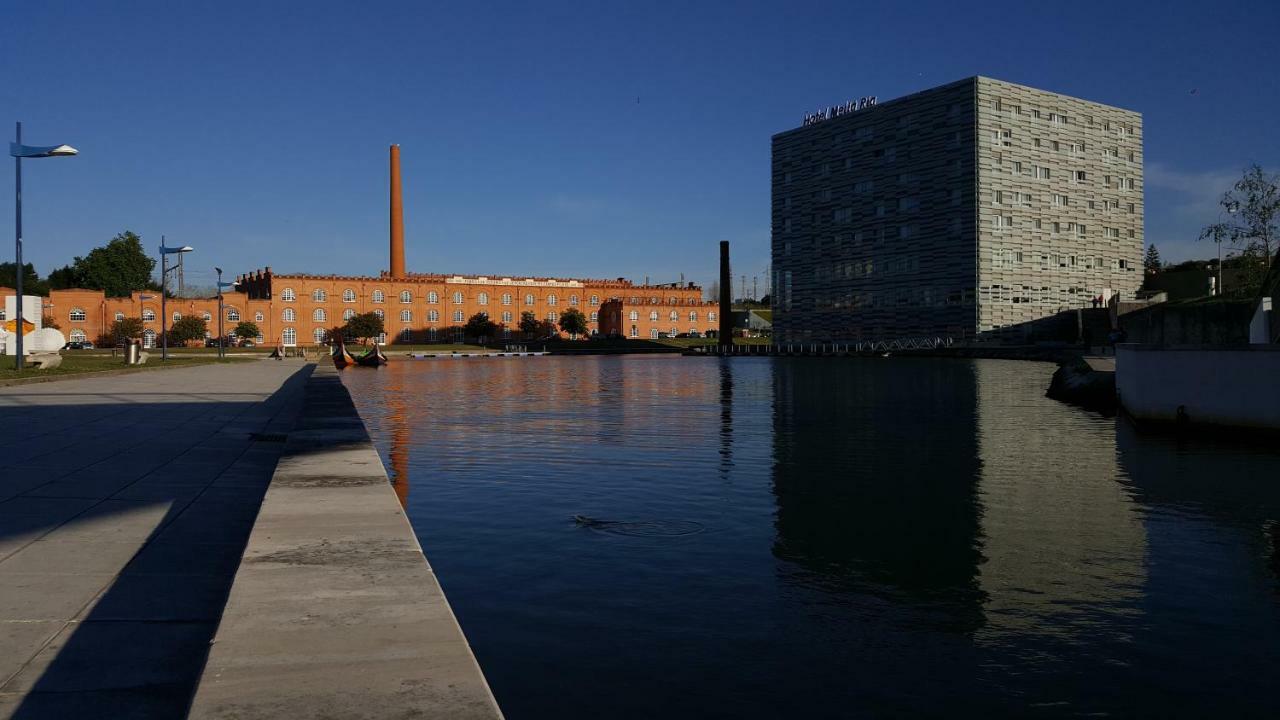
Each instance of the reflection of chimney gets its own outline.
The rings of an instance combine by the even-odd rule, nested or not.
[[[402,206],[399,145],[390,145],[390,263],[389,272],[392,278],[405,278],[403,224],[403,210]]]

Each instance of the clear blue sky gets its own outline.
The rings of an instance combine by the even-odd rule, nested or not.
[[[386,145],[402,144],[408,265],[415,271],[567,275],[709,282],[716,274],[717,239],[733,241],[736,273],[763,276],[769,260],[769,135],[798,125],[805,110],[869,93],[887,99],[979,73],[1137,110],[1146,116],[1147,236],[1171,259],[1212,255],[1213,247],[1192,242],[1199,226],[1217,219],[1216,198],[1251,160],[1280,171],[1280,3],[1271,2],[1062,3],[961,3],[539,2],[535,3],[347,2],[7,2],[0,32],[0,128],[10,138],[13,120],[23,120],[27,142],[76,144],[80,158],[26,163],[26,257],[43,273],[128,228],[155,246],[162,235],[196,247],[187,280],[208,284],[215,264],[234,273],[270,264],[278,271],[374,273],[386,267]],[[12,170],[0,170],[0,257],[11,260]]]

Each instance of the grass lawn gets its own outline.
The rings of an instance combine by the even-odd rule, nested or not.
[[[171,357],[168,361],[162,362],[157,353],[152,353],[146,364],[139,366],[125,366],[121,357],[113,358],[109,355],[93,354],[70,351],[63,354],[63,360],[59,367],[49,370],[40,370],[27,365],[20,373],[14,367],[14,357],[0,355],[0,382],[25,378],[76,375],[111,370],[146,371],[174,367],[182,367],[220,362],[216,357]],[[239,360],[231,359],[222,362],[239,362]]]

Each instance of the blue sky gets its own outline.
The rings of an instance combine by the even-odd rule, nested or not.
[[[234,273],[269,264],[278,271],[374,273],[386,267],[386,148],[402,144],[408,266],[414,271],[591,276],[710,282],[716,273],[718,239],[732,241],[736,274],[765,276],[769,251],[769,137],[799,124],[806,109],[872,93],[883,100],[979,73],[1141,111],[1146,118],[1147,236],[1170,259],[1212,255],[1212,247],[1193,242],[1199,227],[1217,218],[1216,198],[1249,161],[1280,171],[1279,2],[1067,3],[959,3],[541,2],[536,3],[436,2],[32,2],[7,4],[0,32],[0,128],[11,138],[13,120],[23,120],[28,143],[72,143],[81,157],[26,163],[26,255],[42,274],[128,228],[155,246],[162,235],[197,248],[188,265],[188,282],[210,283],[214,264]],[[12,198],[12,170],[0,171],[0,194]],[[10,233],[13,203],[0,202],[0,223]],[[11,260],[11,242],[0,232],[0,257]]]

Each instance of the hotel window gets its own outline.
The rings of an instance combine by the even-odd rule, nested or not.
[[[792,231],[792,221],[789,217],[783,220],[783,231],[788,233]]]
[[[85,321],[87,316],[85,311],[80,308],[73,308],[69,314],[69,320],[74,322],[77,321]]]
[[[325,290],[317,288],[313,291],[312,295],[313,301],[319,302],[323,302],[327,300],[327,295]]]
[[[874,182],[871,180],[862,180],[854,183],[854,192],[860,194],[871,193],[874,189]]]
[[[239,311],[233,308],[231,308],[226,311],[227,316],[226,320],[233,322],[238,322],[240,319],[240,315]]]
[[[830,175],[830,163],[822,163],[820,170],[820,175],[824,177]]]
[[[512,305],[512,296],[508,293],[504,293],[501,298],[501,304],[507,306]]]
[[[463,311],[459,310],[455,310],[453,313],[453,322],[464,322],[464,316]]]
[[[1087,175],[1086,171],[1078,170],[1074,172],[1073,177],[1074,181],[1078,183],[1082,183],[1087,181]]]
[[[296,345],[296,332],[295,328],[290,327],[283,329],[282,338],[282,344],[286,346],[292,346]]]
[[[949,191],[949,200],[951,205],[956,206],[960,205],[961,201],[961,191],[957,189],[953,189]]]
[[[317,327],[313,331],[313,340],[315,344],[323,344],[325,339],[326,329]]]
[[[1050,173],[1050,169],[1046,167],[1036,166],[1035,169],[1035,176],[1040,179],[1050,179],[1051,175]]]
[[[285,287],[281,292],[281,300],[287,302],[293,302],[296,298],[294,289]]]
[[[428,322],[438,322],[439,318],[439,310],[432,309],[428,311]]]
[[[590,322],[594,322],[593,323],[598,321],[598,312],[594,311],[593,310],[590,314]]]
[[[406,290],[399,293],[399,299],[400,303],[404,304],[408,304],[412,303],[413,297],[411,291]],[[431,302],[430,298],[427,302]]]
[[[994,192],[993,199],[993,205],[1000,205],[1004,203],[1004,192],[998,190]]]
[[[477,304],[483,306],[488,306],[489,297],[487,293],[482,292],[477,295]]]
[[[555,294],[551,294],[546,297],[546,302],[548,306],[556,306],[558,302],[558,298]]]
[[[855,140],[868,140],[872,138],[874,134],[872,127],[860,127],[855,130],[854,134]]]
[[[148,308],[143,310],[142,314],[142,318],[144,322],[150,322],[155,320],[155,314],[154,310]]]
[[[343,317],[342,315],[344,321],[352,319],[356,314],[354,309],[347,308],[343,312]]]
[[[994,229],[999,230],[1006,229],[1012,227],[1012,216],[993,216],[993,225]]]
[[[1076,233],[1078,238],[1082,238],[1086,237],[1087,231],[1087,225],[1081,224],[1076,226]]]
[[[372,303],[385,303],[385,293],[381,290],[375,290],[372,294]]]
[[[501,316],[503,323],[509,323],[513,321],[513,317],[512,312],[508,311],[504,311]]]
[[[324,309],[320,308],[316,308],[313,313],[313,321],[318,322],[323,322],[327,320],[327,315]]]
[[[352,289],[348,288],[343,290],[342,297],[342,302],[356,302],[356,292]]]
[[[373,311],[376,316],[381,320],[385,320],[385,314],[383,310],[379,309]]]
[[[1120,235],[1120,232],[1118,228],[1105,228],[1105,237],[1112,239],[1119,239]]]
[[[171,322],[175,323],[182,318],[182,314],[179,312],[173,312],[172,315]]]
[[[698,318],[698,313],[695,311],[691,311],[689,314],[689,322],[697,322]]]
[[[851,223],[853,215],[852,208],[838,208],[833,211],[833,218],[834,222],[842,224]]]
[[[526,294],[524,300],[524,304],[528,306],[532,306],[535,302],[533,294]]]
[[[791,209],[791,198],[792,197],[788,196],[783,198],[783,209]]]
[[[1069,199],[1067,195],[1061,194],[1053,194],[1053,205],[1058,207],[1065,206],[1069,206]]]
[[[255,322],[264,322],[264,316],[262,312],[255,312],[254,319]]]
[[[1122,189],[1133,190],[1135,189],[1135,179],[1131,178],[1125,178],[1127,179],[1122,179],[1121,184]]]
[[[459,292],[454,292],[452,298],[452,304],[463,304],[463,293]]]
[[[412,311],[407,309],[400,311],[400,321],[408,323],[412,321]]]
[[[1127,211],[1130,215],[1135,213],[1135,204],[1133,203],[1128,203],[1127,206]]]
[[[792,180],[792,174],[789,172],[783,174],[783,180],[784,184],[790,184]]]
[[[1132,163],[1133,162],[1135,162],[1136,155],[1134,151],[1129,151],[1127,157],[1128,161]]]
[[[629,314],[629,321],[637,321],[639,317],[638,312],[632,309]]]
[[[569,302],[570,306],[579,306],[579,297],[576,295],[570,295]]]

